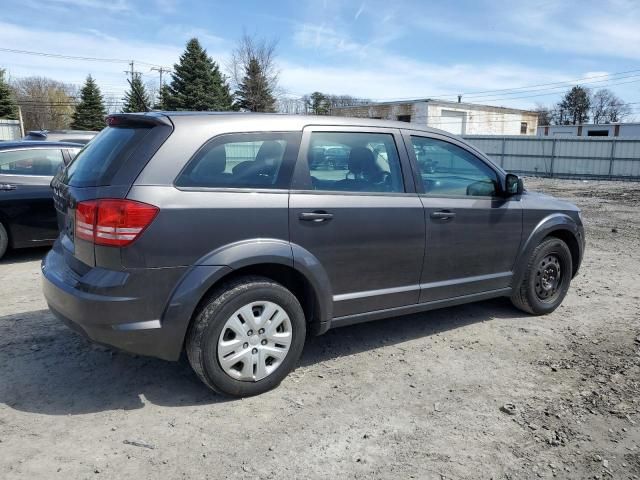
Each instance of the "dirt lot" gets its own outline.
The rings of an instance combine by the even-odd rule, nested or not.
[[[321,337],[308,339],[300,367],[273,392],[245,400],[226,400],[206,391],[187,366],[128,355],[93,346],[60,324],[48,312],[40,291],[39,262],[44,250],[10,254],[0,265],[0,478],[385,478],[450,479],[469,478],[640,478],[640,183],[558,181],[527,179],[526,186],[572,200],[583,209],[589,245],[583,267],[562,307],[548,317],[529,317],[512,308],[506,299],[334,330]]]

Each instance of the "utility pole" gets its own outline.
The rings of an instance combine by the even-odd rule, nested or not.
[[[23,138],[25,134],[24,128],[24,124],[23,119],[21,106],[18,105],[18,108],[19,122],[21,134],[21,138]]]
[[[152,66],[151,71],[158,71],[159,73],[159,88],[161,89],[163,85],[162,76],[163,78],[163,73],[171,73],[171,70],[163,67],[162,66],[158,68],[157,67],[153,67]]]
[[[163,73],[171,73],[171,70],[167,68],[161,66],[159,67],[153,67],[152,66],[151,71],[158,71],[159,73],[159,83],[158,96],[158,100],[161,101],[162,99],[163,76]]]
[[[133,60],[129,62],[130,68],[130,70],[126,70],[123,72],[127,75],[130,75],[130,79],[132,83],[136,74],[137,75],[141,74],[141,72],[134,70],[134,62]]]

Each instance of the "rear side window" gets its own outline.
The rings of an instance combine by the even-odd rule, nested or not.
[[[392,134],[382,133],[338,132],[312,132],[307,159],[312,190],[359,192],[404,192],[400,162],[397,148]]]
[[[174,182],[177,187],[213,188],[288,188],[292,169],[298,150],[301,135],[297,133],[248,133],[225,135],[211,140],[200,149]]]
[[[27,149],[23,150],[0,152],[0,174],[28,175],[33,176],[51,176],[55,175],[63,162],[62,150],[58,149]]]
[[[123,165],[152,129],[151,127],[138,127],[134,128],[124,127],[107,127],[100,133],[78,153],[67,169],[64,181],[68,185],[78,187],[99,186],[108,185],[112,178]]]

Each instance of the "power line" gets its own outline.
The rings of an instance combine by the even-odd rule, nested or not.
[[[627,78],[632,78],[640,76],[640,69],[631,70],[607,74],[584,77],[578,79],[556,82],[529,85],[502,89],[479,91],[454,94],[424,95],[421,97],[436,100],[448,100],[445,97],[457,98],[458,94],[464,97],[472,97],[473,101],[485,97],[496,97],[483,101],[490,101],[507,100],[521,98],[530,98],[544,95],[533,95],[525,97],[505,97],[501,95],[517,95],[523,93],[560,89],[564,89],[579,84],[592,84],[605,82],[613,82]],[[385,102],[411,100],[415,100],[416,96],[410,97],[378,97],[370,99],[373,102]],[[307,94],[296,92],[290,92],[290,94],[298,96],[300,98]],[[529,90],[538,87],[555,86],[547,89]],[[611,86],[619,85],[624,83],[610,83]],[[495,93],[495,95],[485,95],[490,93]],[[601,85],[602,88],[610,85]],[[559,93],[558,91],[551,94]]]
[[[91,57],[68,55],[44,52],[39,52],[24,50],[4,48],[0,48],[0,51],[9,53],[31,55],[37,56],[59,58],[63,59],[76,60],[90,61],[110,63],[129,63],[132,61],[128,59],[107,58]],[[162,65],[136,60],[135,62],[143,65],[160,67]]]
[[[632,73],[639,73],[640,69],[626,71],[613,73],[587,77],[579,78],[581,79],[570,80],[559,82],[555,82],[543,84],[528,85],[528,86],[491,90],[471,92],[467,93],[463,93],[463,95],[470,96],[474,96],[478,94],[490,93],[494,93],[507,91],[518,90],[528,88],[541,87],[554,85],[567,84],[572,84],[581,83],[586,80],[590,80],[596,78],[610,77],[622,75]]]
[[[483,101],[488,102],[492,102],[504,100],[510,100],[528,98],[532,98],[545,96],[556,95],[561,91],[557,91],[555,92],[551,92],[538,94],[521,96],[511,97],[501,97],[495,98],[483,99]],[[640,78],[632,81],[624,82],[612,83],[600,86],[603,87],[607,87],[635,83],[640,82]]]

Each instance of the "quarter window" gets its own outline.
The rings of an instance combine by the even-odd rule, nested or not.
[[[495,196],[497,191],[497,173],[476,156],[466,150],[451,143],[431,138],[412,136],[411,139],[425,192],[425,194],[435,196]]]
[[[312,190],[360,192],[404,192],[398,151],[392,134],[349,132],[312,132],[307,159]]]
[[[62,150],[58,149],[27,149],[23,150],[0,152],[0,174],[28,175],[35,176],[54,176],[63,162]]]
[[[300,135],[296,133],[248,133],[227,135],[212,140],[199,151],[176,180],[176,186],[184,187],[261,188],[287,188],[291,172],[291,167],[297,153]]]

